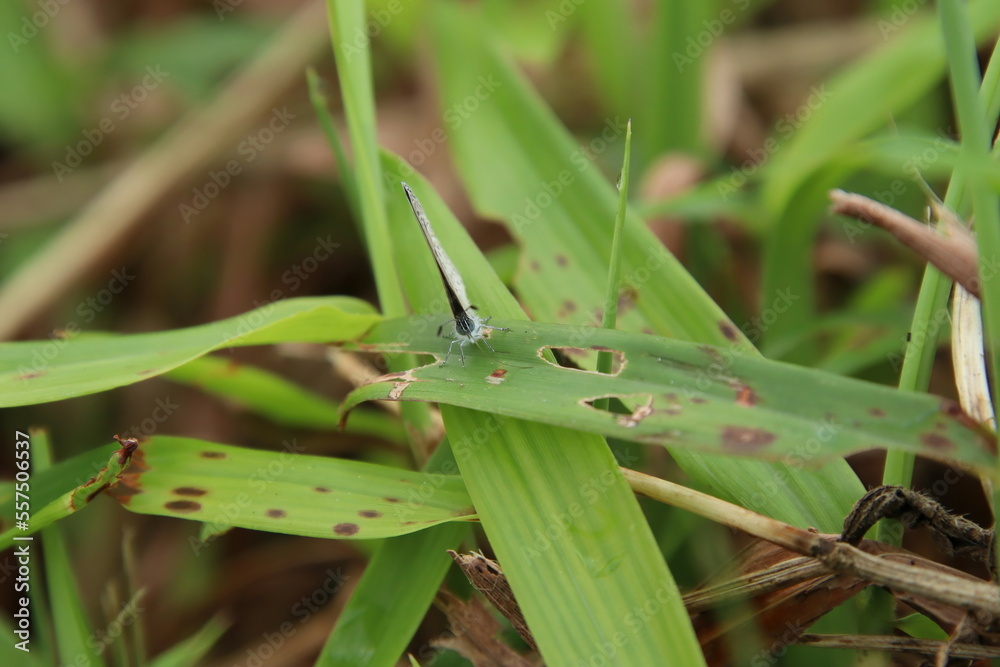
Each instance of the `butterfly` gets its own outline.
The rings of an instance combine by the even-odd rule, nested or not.
[[[418,198],[406,183],[401,184],[434,258],[442,278],[453,319],[439,327],[438,332],[439,337],[447,324],[453,324],[452,339],[445,358],[440,365],[446,364],[455,345],[459,345],[463,368],[465,364],[464,345],[481,341],[492,351],[496,352],[484,337],[484,330],[509,331],[509,328],[495,327],[486,324],[492,317],[482,318],[476,313],[475,307],[470,305],[463,280],[434,233],[429,220]]]

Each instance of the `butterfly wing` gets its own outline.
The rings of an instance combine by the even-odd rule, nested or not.
[[[433,231],[428,218],[420,202],[410,187],[405,182],[401,183],[417,220],[433,255],[449,294],[453,314],[458,318],[460,313],[456,312],[456,305],[452,300],[452,295],[457,300],[463,316],[469,311],[470,305],[462,278]]]

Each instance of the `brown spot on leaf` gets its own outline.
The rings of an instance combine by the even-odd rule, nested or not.
[[[222,459],[226,458],[226,454],[222,452],[210,451],[204,451],[200,453],[200,457],[211,459]]]
[[[347,536],[351,536],[357,534],[361,528],[357,525],[359,524],[344,522],[346,523],[340,523],[334,526],[334,533],[338,535]]]
[[[508,370],[500,368],[493,370],[488,377],[487,375],[486,381],[490,384],[495,385],[500,385],[504,380]]]
[[[707,356],[713,361],[721,363],[723,361],[723,357],[717,348],[706,345],[702,345],[697,348]]]
[[[776,435],[772,432],[761,429],[738,426],[726,426],[722,432],[722,447],[733,450],[756,450],[772,444],[776,439]]]
[[[378,518],[382,516],[382,513],[374,510],[362,510],[357,513],[361,516],[365,518]]]
[[[531,261],[529,265],[531,269],[531,270],[536,272],[540,271],[540,266],[538,262],[533,260],[534,261]]]
[[[176,495],[187,496],[191,496],[195,497],[204,495],[209,492],[206,490],[193,487],[178,487],[171,492]]]
[[[555,258],[558,265],[564,267],[568,265],[568,259],[565,255],[561,254],[557,254]]]
[[[330,489],[326,487],[315,487],[314,490],[315,491],[319,493],[329,493]]]
[[[703,404],[707,402],[707,399],[698,396],[694,396],[690,398],[691,403],[698,404]]]
[[[741,383],[737,383],[736,388],[737,386],[736,404],[742,407],[753,407],[757,404],[758,400],[757,396],[750,386]]]
[[[720,321],[718,324],[720,330],[726,339],[732,342],[736,342],[739,338],[738,330],[728,321]]]
[[[577,306],[575,302],[571,300],[565,300],[563,304],[564,309],[568,313],[572,313],[577,310]]]
[[[921,442],[927,447],[939,451],[947,451],[953,449],[955,445],[949,438],[938,433],[932,433],[925,433],[921,434]]]
[[[266,516],[273,518],[283,518],[287,516],[287,512],[283,510],[279,509],[270,509],[266,511]]]
[[[23,373],[19,376],[21,380],[27,380],[36,378],[46,374],[46,371],[37,371],[39,372]]]
[[[182,513],[194,512],[201,510],[202,507],[200,503],[188,500],[179,500],[177,501],[171,501],[164,504],[165,508],[171,511]]]
[[[154,373],[158,370],[154,368],[150,368],[152,369],[145,369],[137,372],[137,375],[149,375]]]
[[[409,387],[411,383],[407,381],[402,382],[395,382],[387,397],[390,400],[399,400],[405,390]]]
[[[392,503],[397,503],[401,502],[401,499],[396,497],[386,497],[383,499],[387,502]]]
[[[941,399],[941,412],[947,416],[953,418],[962,426],[977,433],[979,443],[983,449],[993,455],[996,455],[997,449],[997,439],[995,434],[963,410],[959,404],[950,399]]]
[[[867,410],[872,416],[880,418],[886,415],[885,411],[880,408],[874,407]]]

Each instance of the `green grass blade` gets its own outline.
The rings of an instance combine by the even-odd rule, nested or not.
[[[451,130],[449,146],[478,211],[505,222],[523,250],[516,286],[520,298],[536,319],[596,327],[605,292],[602,272],[593,269],[610,264],[609,227],[616,205],[616,195],[591,160],[618,138],[616,119],[609,119],[606,134],[582,150],[491,43],[489,28],[461,9],[441,6],[435,24],[443,108],[451,108],[479,90],[476,109]],[[745,337],[638,218],[626,220],[623,241],[623,270],[630,297],[618,324],[622,329],[734,347],[756,354]],[[675,450],[673,455],[688,474],[740,504],[797,525],[812,525],[828,531],[836,530],[864,488],[845,462],[832,463],[820,473],[798,469],[793,465],[738,461]],[[792,305],[796,294],[791,294],[792,303],[770,302],[767,315]],[[749,321],[745,328],[753,338],[760,338],[762,328]]]
[[[547,665],[574,665],[600,659],[605,648],[621,664],[703,664],[703,658],[675,586],[637,502],[621,475],[605,441],[597,436],[444,406],[442,413],[456,459],[483,526],[518,599]],[[488,314],[508,320],[524,319],[523,313],[453,216],[421,179],[408,181],[420,198],[440,240],[465,279],[470,298]],[[436,269],[417,272],[418,264],[412,262],[400,267],[407,283],[424,284],[420,292],[433,300],[442,290]],[[400,207],[392,217],[395,237],[406,247],[407,234],[420,234],[410,212]],[[445,367],[459,384],[469,381],[471,368]],[[387,179],[400,176],[405,167],[397,160]],[[637,619],[635,610],[652,604],[650,614]],[[429,337],[434,335],[425,318],[420,318]],[[417,253],[430,263],[430,250]]]
[[[166,377],[173,381],[197,387],[205,392],[238,404],[279,424],[295,427],[332,430],[338,428],[339,404],[264,370],[215,356],[205,356],[187,363],[167,373]],[[378,437],[394,443],[405,443],[405,432],[398,418],[382,411],[366,411],[358,415],[360,422],[349,425],[348,432],[358,435]]]
[[[698,43],[707,37],[712,43],[719,34],[711,35],[710,28],[721,33],[731,20],[724,24],[716,4],[678,0],[660,0],[654,4],[651,33],[647,47],[648,59],[636,68],[648,72],[639,118],[646,139],[639,148],[641,164],[646,165],[655,157],[673,151],[682,151],[697,155],[705,152],[706,133],[703,124],[707,114],[702,107],[705,98],[703,90],[709,49]],[[733,9],[723,9],[727,16],[735,15]]]
[[[128,464],[128,460],[120,457],[121,446],[109,445],[80,455],[50,467],[37,467],[33,470],[31,482],[31,505],[33,509],[30,518],[28,531],[19,530],[11,521],[15,514],[17,499],[12,488],[0,500],[0,511],[4,511],[3,532],[0,536],[0,549],[10,548],[17,536],[30,535],[79,510],[88,504],[107,486],[116,483],[118,476]],[[42,431],[32,431],[34,440]]]
[[[675,451],[691,448],[718,454],[788,461],[798,466],[813,466],[862,450],[881,448],[917,453],[974,467],[979,474],[993,475],[995,438],[976,424],[951,400],[898,389],[753,356],[736,356],[729,350],[640,334],[539,323],[500,322],[513,330],[493,339],[498,352],[469,352],[465,367],[432,365],[409,371],[405,378],[383,379],[356,390],[344,402],[345,409],[370,399],[422,400],[487,410],[493,414],[542,422],[650,444],[669,444]],[[624,354],[625,365],[617,375],[608,375],[561,367],[540,359],[540,352],[548,347],[613,349]],[[364,342],[369,345],[378,340],[395,341],[414,324],[412,320],[387,320]],[[588,404],[604,397],[618,397],[633,413],[623,415],[597,409]],[[410,336],[414,350],[443,349],[440,341],[427,334]]]
[[[960,128],[963,156],[969,167],[968,171],[979,253],[984,330],[985,353],[990,369],[990,376],[995,386],[1000,380],[1000,290],[994,266],[1000,254],[1000,196],[995,188],[990,187],[983,174],[991,167],[989,154],[992,134],[997,118],[985,118],[985,104],[979,95],[980,79],[975,42],[968,9],[952,0],[942,0],[938,5],[950,67],[953,97]],[[1000,408],[1000,392],[993,390],[994,415]]]
[[[403,315],[406,311],[399,288],[399,275],[392,258],[392,245],[385,208],[385,192],[381,178],[375,122],[375,110],[370,55],[367,38],[360,45],[356,36],[363,33],[366,24],[365,3],[360,0],[327,0],[332,43],[354,163],[353,168],[353,181],[357,189],[356,199],[362,216],[363,226],[383,314],[394,316]]]
[[[280,452],[253,450],[192,439],[156,436],[144,441],[133,457],[133,465],[109,492],[129,511],[201,521],[216,531],[233,527],[332,539],[372,539],[402,535],[445,522],[469,520],[474,514],[460,477],[442,475],[431,480],[421,473],[362,462],[303,455],[294,450],[294,442]]]
[[[344,183],[356,190],[351,198],[360,215],[359,221],[365,238],[383,314],[402,316],[408,312],[401,288],[396,259],[396,241],[389,232],[382,168],[377,144],[375,107],[369,38],[358,39],[359,35],[363,36],[368,26],[364,2],[360,0],[327,0],[330,31],[354,162],[350,178]],[[432,430],[427,406],[411,405],[403,408],[403,418],[415,436]],[[415,360],[403,357],[388,359],[390,367],[396,370],[412,366]],[[410,442],[415,460],[423,462],[425,454],[417,437]]]
[[[172,331],[122,336],[102,336],[0,344],[0,407],[36,404],[94,393],[134,383],[169,371],[191,360],[214,351],[234,346],[262,345],[283,342],[332,342],[356,339],[380,319],[369,304],[350,297],[316,297],[279,300],[242,315],[209,324]]]
[[[74,577],[74,570],[70,553],[57,526],[49,525],[41,529],[41,545],[44,550],[45,589],[48,594],[54,629],[54,635],[60,658],[60,664],[87,664],[99,667],[105,664],[99,649],[103,646],[96,641],[92,626],[86,616],[82,599]],[[47,435],[42,431],[32,431],[32,469],[42,475],[51,468],[51,455]],[[27,544],[32,552],[36,577],[34,591],[39,590],[37,574],[38,556],[36,542],[17,542],[17,550]]]
[[[207,654],[218,641],[226,630],[229,625],[218,617],[214,617],[193,635],[181,641],[157,656],[148,663],[148,667],[184,667],[199,664],[205,659]]]
[[[73,576],[72,559],[57,526],[49,526],[43,530],[41,543],[45,551],[45,570],[53,617],[55,636],[62,664],[82,663],[99,667],[105,664],[96,650],[93,631],[84,612],[82,600]]]
[[[625,141],[625,155],[619,183],[619,199],[612,241],[611,263],[608,274],[607,292],[601,327],[608,329],[616,329],[620,286],[621,252],[621,240],[627,204],[630,164],[631,132],[631,120],[627,125]],[[609,352],[603,351],[598,353],[597,366],[598,373],[611,373],[613,365],[613,355]],[[607,409],[607,401],[601,404],[602,409]]]
[[[391,667],[396,664],[426,612],[451,562],[445,550],[456,547],[469,528],[459,523],[439,525],[419,532],[384,540],[366,566],[364,575],[339,618],[316,663],[316,667],[352,667],[358,665]],[[444,474],[452,475],[459,470],[447,442],[443,442],[428,462],[424,473],[431,479]],[[425,660],[433,651],[427,646],[417,653]]]
[[[361,219],[361,209],[358,200],[359,195],[353,172],[344,147],[341,142],[328,107],[326,96],[324,90],[324,82],[320,80],[314,69],[310,67],[306,71],[310,100],[325,138],[333,153],[337,167],[352,213],[357,219]]]
[[[490,42],[490,29],[463,7],[442,4],[435,13],[434,40],[441,83],[441,108],[461,107],[470,95],[480,95],[477,108],[451,130],[449,144],[472,200],[482,214],[505,222],[523,249],[516,287],[520,298],[536,318],[597,326],[604,303],[607,274],[594,268],[611,265],[610,238],[618,202],[617,194],[592,161],[625,136],[626,118],[608,118],[604,134],[582,150]],[[663,335],[718,344],[746,344],[745,338],[634,213],[628,213],[623,234],[622,271],[629,298],[620,315],[620,328],[637,331],[649,327]]]
[[[910,330],[919,334],[907,347],[899,382],[900,389],[924,391],[929,386],[931,370],[937,348],[936,330],[949,318],[947,306],[953,282],[931,265],[926,267]],[[957,67],[963,71],[965,83],[955,86],[956,101],[962,98],[963,116],[970,123],[969,115],[978,113],[994,119],[1000,111],[1000,96],[997,91],[1000,80],[1000,62],[996,62],[997,48],[981,90],[977,93],[968,91],[976,85],[969,83],[970,74],[956,64],[974,54],[974,47],[966,42],[972,31],[964,37],[950,34],[960,29],[956,20],[943,21],[946,37],[945,43],[953,70]],[[900,452],[888,452],[882,483],[908,486],[911,481],[914,462],[912,455]],[[963,163],[954,166],[954,172],[943,204],[953,211],[964,210],[962,203],[970,174]],[[878,538],[889,543],[900,544],[901,532],[888,522],[882,522]],[[966,99],[970,94],[986,108],[983,112],[975,110],[976,103]],[[978,136],[974,141],[989,141],[983,130],[974,131]],[[985,184],[979,183],[976,191],[982,192]],[[981,161],[985,156],[985,148],[979,157]],[[946,11],[943,5],[938,5],[941,12]],[[954,7],[949,7],[948,14],[954,11]],[[995,168],[997,164],[991,163],[988,167]],[[980,257],[985,256],[980,246]],[[991,230],[994,225],[986,224]]]

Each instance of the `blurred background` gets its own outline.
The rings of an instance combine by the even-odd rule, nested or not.
[[[364,249],[307,92],[305,68],[315,67],[344,135],[323,2],[38,0],[0,3],[0,82],[0,340],[50,339],[53,351],[79,331],[144,332],[186,327],[226,318],[290,296],[345,294],[377,300]],[[772,356],[894,385],[924,264],[881,232],[855,237],[850,226],[819,212],[818,233],[806,240],[820,317],[810,328],[761,340],[755,317],[761,310],[761,257],[774,223],[756,197],[759,168],[801,128],[828,93],[826,81],[887,46],[934,12],[920,2],[829,0],[817,2],[721,0],[693,8],[681,2],[552,0],[541,2],[481,2],[495,34],[538,92],[613,183],[621,166],[623,141],[605,141],[609,127],[633,118],[632,201],[660,237],[737,324]],[[75,553],[79,585],[93,618],[114,616],[122,582],[122,532],[136,555],[136,572],[147,589],[142,616],[151,656],[173,645],[219,613],[234,623],[213,652],[213,664],[252,664],[251,654],[332,571],[347,582],[308,612],[318,620],[281,642],[269,664],[311,664],[370,553],[369,545],[233,531],[201,555],[188,546],[198,527],[188,522],[126,514],[113,502],[99,502],[64,524]],[[60,460],[122,436],[182,435],[249,446],[290,441],[306,452],[409,464],[407,449],[377,440],[282,427],[191,387],[156,378],[123,389],[0,413],[3,434],[36,425],[48,428]],[[475,216],[450,159],[446,131],[464,112],[439,108],[424,0],[368,2],[372,63],[381,146],[404,156],[434,184],[506,278],[515,270],[516,250],[504,228]],[[334,375],[321,350],[306,348],[233,349],[227,355],[274,371],[332,399],[344,396],[349,384]],[[884,118],[886,128],[916,128],[928,136],[954,137],[947,82]],[[845,172],[836,186],[874,196],[891,191],[892,205],[921,219],[926,197],[911,180],[897,189],[900,175],[862,169]],[[953,397],[949,350],[941,346],[930,391]],[[861,455],[854,462],[867,483],[880,478],[880,455]],[[977,519],[978,495],[939,499]],[[657,43],[649,34],[669,34],[671,22],[704,27]],[[915,486],[944,477],[940,467],[921,465]],[[425,641],[444,627],[433,613],[419,636]],[[629,44],[606,37],[621,33],[636,35]]]

